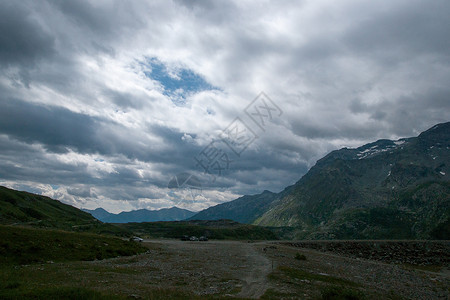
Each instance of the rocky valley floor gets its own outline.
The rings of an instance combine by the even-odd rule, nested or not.
[[[389,254],[384,261],[382,256],[370,257],[369,253],[374,252],[365,244],[358,247],[358,242],[344,246],[323,247],[323,242],[312,242],[308,244],[277,242],[255,242],[219,241],[197,242],[170,240],[148,240],[143,243],[148,249],[147,253],[135,256],[87,262],[80,262],[35,264],[0,268],[2,281],[9,283],[2,286],[4,296],[17,295],[14,290],[21,289],[24,295],[37,289],[79,288],[98,291],[100,296],[123,298],[161,299],[174,298],[178,299],[231,298],[294,299],[337,299],[343,296],[351,299],[449,299],[450,275],[448,262],[444,252],[450,246],[446,243],[428,246],[434,254],[428,258],[429,263],[416,264],[412,258],[406,261],[389,259]],[[417,252],[397,251],[410,257]]]

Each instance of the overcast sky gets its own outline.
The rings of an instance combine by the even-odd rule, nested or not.
[[[155,209],[176,206],[198,210],[247,194],[259,193],[266,189],[277,192],[294,183],[320,158],[330,151],[344,147],[354,147],[382,138],[394,139],[416,135],[437,123],[450,121],[450,0],[418,1],[155,1],[4,1],[0,3],[0,185],[47,195],[77,207],[91,208],[102,207],[112,212],[142,208]]]

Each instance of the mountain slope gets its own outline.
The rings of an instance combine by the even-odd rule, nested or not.
[[[85,231],[99,233],[106,233],[122,235],[128,235],[129,232],[109,224],[104,224],[93,217],[89,214],[69,205],[60,202],[47,197],[26,192],[18,191],[10,189],[0,186],[0,224],[5,225],[16,225],[58,229],[73,231]]]
[[[156,210],[149,210],[143,209],[126,212],[122,212],[117,214],[110,213],[100,207],[94,210],[89,210],[85,209],[83,210],[89,213],[96,218],[103,222],[110,223],[118,223],[141,222],[171,221],[184,220],[194,215],[195,213],[188,210],[182,209],[175,207]]]
[[[189,220],[211,220],[230,219],[242,223],[251,223],[265,212],[266,212],[272,202],[281,196],[266,190],[263,193],[255,195],[246,195],[235,200],[214,206],[204,210],[189,218]]]
[[[355,149],[344,149],[333,151],[320,160],[297,183],[280,193],[263,198],[263,194],[243,197],[228,203],[222,204],[199,213],[192,218],[215,218],[224,217],[238,221],[267,226],[292,226],[298,228],[296,238],[425,238],[449,239],[450,191],[450,123],[444,123],[435,126],[416,137],[403,139],[396,141],[380,140]]]
[[[448,230],[450,211],[450,123],[437,125],[421,134],[416,138],[403,139],[396,141],[382,140],[354,149],[343,149],[332,152],[317,162],[311,170],[295,184],[290,194],[273,203],[270,209],[254,222],[255,224],[277,226],[294,225],[302,228],[301,236],[319,238],[442,238],[442,233]]]
[[[103,222],[104,222],[103,220],[108,218],[115,214],[113,214],[109,212],[102,208],[96,208],[95,210],[83,209],[81,210],[88,213],[94,217],[95,218]]]

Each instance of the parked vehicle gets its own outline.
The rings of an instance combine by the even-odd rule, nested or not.
[[[143,239],[139,237],[135,236],[131,238],[130,241],[139,242],[143,242]]]

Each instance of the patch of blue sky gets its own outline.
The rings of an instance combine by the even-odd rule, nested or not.
[[[218,89],[207,82],[203,77],[191,70],[182,68],[173,71],[168,69],[162,62],[155,58],[152,58],[147,61],[150,70],[144,72],[147,77],[160,83],[163,89],[163,93],[170,98],[176,104],[182,104],[188,95],[208,90],[216,90]]]

